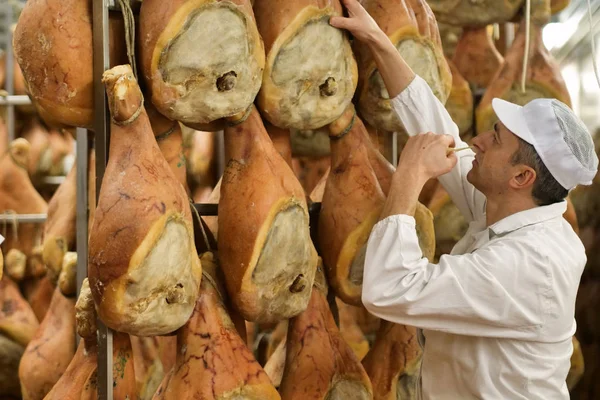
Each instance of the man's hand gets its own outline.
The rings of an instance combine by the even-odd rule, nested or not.
[[[409,138],[401,154],[397,170],[402,176],[407,173],[416,174],[420,180],[424,182],[450,172],[457,162],[457,157],[451,150],[454,145],[454,140],[452,136],[439,134],[425,133]]]
[[[391,188],[381,213],[380,220],[392,215],[401,214],[414,215],[419,196],[426,182],[430,179],[435,178],[448,172],[457,164],[457,156],[450,151],[454,144],[454,138],[449,135],[427,133],[411,137],[407,142],[402,152],[398,166],[394,174]]]
[[[357,0],[342,0],[343,4],[348,11],[349,18],[335,16],[330,18],[330,24],[335,27],[341,29],[345,29],[351,32],[354,37],[360,41],[365,42],[372,42],[377,36],[385,35],[374,20]]]

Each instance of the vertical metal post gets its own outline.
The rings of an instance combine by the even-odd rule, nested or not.
[[[6,80],[5,87],[9,96],[14,94],[14,58],[12,40],[13,8],[12,3],[7,1],[5,4],[5,26],[7,30],[6,41]],[[7,103],[7,124],[8,140],[10,144],[15,138],[15,110],[14,105],[10,102]]]
[[[215,139],[215,150],[217,159],[216,161],[217,169],[216,174],[217,174],[216,178],[217,182],[223,174],[226,164],[227,160],[225,160],[224,131],[216,132]]]
[[[87,277],[88,233],[88,173],[89,168],[88,161],[88,151],[89,147],[87,130],[82,128],[77,128],[76,149],[76,193],[77,199],[76,203],[77,211],[76,218],[77,252],[78,256],[77,265],[77,299],[79,296],[83,280]]]
[[[76,162],[75,166],[76,170],[76,233],[77,269],[76,277],[77,283],[77,299],[79,297],[83,280],[87,277],[88,251],[88,184],[89,186],[88,177],[89,163],[88,154],[89,154],[88,133],[86,129],[81,128],[77,128],[76,133]],[[79,344],[80,337],[76,335],[77,345]]]
[[[109,44],[108,13],[109,0],[97,0],[93,2],[93,60],[94,82],[94,123],[96,154],[96,195],[99,195],[108,157],[109,135],[109,128],[107,106],[105,90],[102,81],[102,75],[110,65],[108,49]],[[113,340],[112,331],[98,319],[98,400],[113,400],[113,379],[112,375],[113,365]]]

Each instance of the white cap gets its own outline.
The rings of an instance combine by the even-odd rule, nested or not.
[[[536,99],[523,106],[517,105],[495,97],[492,102],[492,106],[499,120],[513,133],[534,147],[546,167],[560,185],[569,191],[578,185],[590,185],[598,170],[598,160],[591,135],[585,125],[567,105],[555,99]]]

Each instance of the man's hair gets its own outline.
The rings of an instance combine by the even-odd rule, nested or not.
[[[536,178],[533,185],[532,194],[534,200],[538,206],[550,205],[564,200],[568,194],[568,190],[558,183],[544,164],[539,155],[533,146],[520,138],[517,137],[519,144],[519,148],[513,155],[511,161],[512,165],[523,164],[528,166],[534,169],[536,173]]]

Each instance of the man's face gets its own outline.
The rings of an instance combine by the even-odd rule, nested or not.
[[[472,141],[476,155],[473,163],[473,167],[467,176],[468,181],[471,183],[486,196],[503,194],[508,189],[510,180],[514,174],[514,169],[511,162],[513,155],[519,148],[519,142],[517,137],[504,126],[501,122],[497,122],[492,130],[476,136]]]

